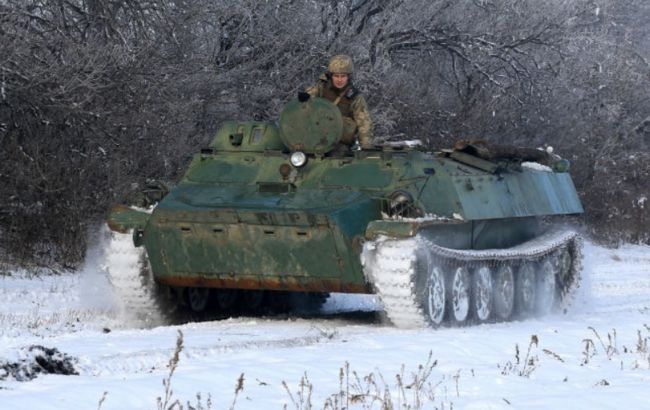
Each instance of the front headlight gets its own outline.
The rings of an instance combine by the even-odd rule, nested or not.
[[[292,153],[290,157],[290,161],[293,166],[297,168],[301,167],[305,165],[307,161],[307,157],[306,154],[300,151],[297,151]]]

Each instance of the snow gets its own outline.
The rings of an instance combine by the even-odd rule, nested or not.
[[[411,140],[389,141],[384,142],[384,145],[394,147],[407,147],[411,148],[413,147],[422,146],[423,144],[421,140],[419,139],[415,139]]]
[[[390,398],[395,408],[408,404],[415,408],[493,409],[648,408],[650,375],[650,250],[648,246],[626,245],[616,250],[586,243],[582,286],[570,311],[537,319],[460,328],[402,330],[381,321],[381,314],[354,315],[345,312],[374,311],[381,309],[374,296],[334,295],[323,309],[328,317],[306,318],[285,317],[241,318],[147,328],[126,320],[102,266],[101,249],[89,256],[87,265],[81,273],[31,277],[22,271],[0,278],[0,361],[14,362],[33,359],[26,349],[37,344],[75,358],[76,375],[41,374],[31,381],[18,381],[11,377],[0,380],[0,409],[61,409],[65,408],[146,409],[157,408],[157,398],[166,396],[164,384],[180,331],[184,342],[171,380],[172,398],[188,409],[188,405],[216,408],[256,409],[263,408],[323,408],[328,399],[331,408],[346,408],[351,397],[368,389],[366,396],[356,396],[350,408],[381,408],[380,399]],[[243,373],[243,389],[236,395],[236,384]]]
[[[404,222],[410,222],[421,223],[435,221],[450,221],[454,219],[458,219],[462,220],[462,215],[455,213],[453,215],[453,219],[447,218],[449,217],[439,216],[435,214],[426,214],[421,217],[404,217],[397,215],[390,215],[384,212],[381,213],[383,220],[388,220]]]
[[[548,172],[553,172],[551,168],[545,165],[535,162],[522,162],[522,167],[527,168],[534,170]]]

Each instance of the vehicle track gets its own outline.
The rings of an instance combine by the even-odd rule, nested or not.
[[[574,231],[552,230],[523,244],[505,249],[471,250],[461,250],[445,248],[435,244],[420,234],[413,238],[405,239],[391,239],[383,237],[365,244],[364,269],[369,280],[373,284],[391,322],[398,327],[412,328],[451,323],[449,308],[444,307],[449,303],[451,283],[449,271],[462,266],[470,271],[473,287],[477,287],[474,279],[484,266],[489,274],[494,277],[501,267],[508,266],[517,270],[526,263],[536,263],[538,267],[558,265],[563,252],[569,252],[572,261],[564,281],[552,279],[553,293],[557,287],[557,308],[566,309],[571,301],[570,296],[580,283],[581,260],[581,242]],[[442,271],[439,275],[445,277],[431,288],[428,295],[422,296],[426,291],[422,289],[430,282],[428,275],[432,278],[436,278],[436,270]],[[539,295],[544,284],[544,273],[537,272],[537,288],[534,292]],[[433,298],[431,292],[439,294],[440,306],[434,310],[431,305]],[[468,289],[465,304],[476,303],[480,295],[470,295]],[[494,321],[493,313],[489,312],[479,322]],[[471,320],[468,314],[461,324],[472,324],[477,320]],[[524,312],[516,312],[507,318],[520,318]],[[421,263],[429,266],[425,272],[421,272]],[[556,267],[551,267],[551,276],[562,276],[552,270]],[[494,292],[491,283],[488,292]],[[480,312],[476,311],[475,315],[480,317]]]
[[[131,234],[123,234],[115,232],[109,232],[110,237],[105,256],[105,267],[111,284],[121,305],[120,314],[124,321],[126,326],[133,327],[154,327],[171,323],[165,312],[166,308],[151,274],[144,249],[134,247]]]

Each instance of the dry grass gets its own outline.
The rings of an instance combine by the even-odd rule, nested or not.
[[[637,330],[637,337],[633,348],[629,348],[623,345],[619,350],[617,339],[617,333],[615,328],[608,332],[606,338],[601,337],[597,330],[592,327],[587,328],[594,334],[594,339],[589,338],[583,339],[584,347],[582,355],[583,359],[581,365],[588,365],[592,359],[599,354],[604,354],[607,360],[611,361],[615,359],[620,360],[620,367],[622,371],[627,367],[633,369],[650,369],[650,354],[648,346],[650,339],[650,327],[644,324],[644,328]],[[630,354],[633,359],[629,362]]]
[[[633,349],[623,346],[621,351],[618,345],[618,335],[616,329],[612,329],[604,338],[594,327],[587,327],[593,336],[582,339],[583,346],[581,352],[579,366],[585,366],[591,364],[596,356],[603,355],[609,361],[616,359],[621,359],[621,371],[625,368],[625,359],[629,357],[630,352],[638,355],[629,367],[634,368],[646,367],[650,370],[650,355],[648,347],[650,340],[650,327],[644,324],[644,329],[637,331],[636,345]],[[524,377],[529,377],[538,367],[540,360],[537,350],[539,346],[539,338],[532,334],[525,357],[521,360],[519,346],[515,344],[515,359],[499,366],[502,375],[514,374]],[[559,354],[543,347],[540,351],[547,356],[561,363],[567,363]]]
[[[617,334],[615,329],[612,329],[612,332],[607,334],[607,343],[602,339],[596,329],[592,327],[587,328],[592,331],[599,342],[603,350],[606,354],[608,359],[611,360],[614,356],[618,354],[618,351],[616,338]]]
[[[507,361],[504,366],[500,366],[502,375],[506,375],[515,374],[519,376],[528,378],[537,368],[540,360],[536,352],[539,345],[539,338],[535,335],[531,335],[526,354],[526,355],[522,361],[520,357],[520,350],[518,344],[515,344],[515,356],[513,361]]]
[[[178,330],[175,349],[169,361],[167,366],[169,370],[167,375],[162,380],[164,391],[162,396],[157,397],[156,404],[158,410],[211,410],[213,406],[211,395],[209,393],[204,403],[201,393],[196,393],[196,401],[192,403],[188,401],[183,405],[180,399],[176,398],[172,387],[172,383],[174,375],[178,367],[184,346],[184,339],[182,331]],[[242,373],[238,379],[236,384],[234,397],[230,409],[234,410],[239,393],[244,389],[244,374]],[[98,410],[100,410],[107,398],[109,392],[104,392],[98,403]]]
[[[431,379],[433,371],[437,364],[430,352],[426,363],[418,366],[416,371],[407,372],[404,365],[400,368],[400,372],[394,376],[394,383],[389,383],[381,372],[377,371],[362,375],[350,368],[348,361],[338,371],[339,386],[338,391],[328,396],[325,400],[321,408],[325,410],[340,410],[352,408],[389,410],[396,409],[419,409],[423,408],[440,409],[453,409],[453,403],[447,400],[447,388],[439,389],[443,382],[452,379],[456,387],[456,397],[460,396],[459,384],[461,375],[460,371],[450,376],[446,376],[434,383]],[[297,389],[293,393],[287,381],[281,382],[288,395],[290,402],[284,406],[285,409],[310,410],[314,408],[312,397],[314,386],[309,380],[305,373],[298,384]]]
[[[305,372],[295,386],[285,381],[280,382],[288,397],[288,402],[284,405],[283,409],[310,410],[317,408],[325,410],[340,410],[353,408],[389,410],[398,409],[413,410],[422,409],[451,410],[455,407],[449,396],[461,398],[462,370],[452,374],[433,376],[438,363],[430,351],[427,360],[413,371],[407,371],[405,365],[401,366],[399,373],[388,379],[378,370],[363,375],[352,369],[348,361],[338,371],[338,390],[327,396],[322,405],[315,405],[313,397],[315,387]],[[625,346],[618,347],[617,332],[614,328],[604,337],[593,327],[587,328],[593,336],[582,340],[583,346],[579,366],[589,365],[597,355],[602,355],[609,361],[621,358],[621,369],[650,369],[650,327],[645,324],[643,329],[637,330],[636,339],[632,349]],[[516,343],[514,359],[499,367],[502,375],[515,375],[529,379],[541,364],[540,351],[547,357],[557,362],[565,364],[567,360],[551,350],[540,347],[540,341],[537,335],[531,335],[525,354],[520,349]],[[197,393],[195,402],[182,404],[180,400],[175,398],[172,386],[173,377],[178,366],[183,348],[183,333],[179,331],[174,352],[168,363],[169,372],[163,380],[164,394],[157,398],[157,410],[211,410],[213,405],[210,394],[204,404],[201,394]],[[241,373],[235,384],[234,395],[229,410],[234,410],[245,383],[244,373]],[[610,382],[604,378],[595,382],[593,386],[609,386]],[[106,391],[99,401],[98,410],[109,397]],[[632,355],[634,359],[630,366],[624,366],[624,360]],[[260,386],[269,386],[269,383],[256,380]],[[507,399],[502,398],[506,404],[511,404]]]
[[[169,372],[162,382],[164,389],[164,395],[157,398],[157,410],[208,410],[212,409],[212,402],[211,395],[208,393],[205,405],[200,392],[196,394],[196,402],[192,403],[187,401],[184,407],[178,398],[174,398],[174,393],[172,387],[172,379],[180,361],[180,355],[183,349],[184,345],[183,333],[179,329],[176,342],[176,346],[172,356],[169,361],[168,366]],[[232,404],[230,408],[231,410],[235,408],[237,398],[239,394],[243,389],[244,385],[244,374],[242,373],[237,381],[235,389],[235,393]]]
[[[183,334],[179,329],[176,343],[176,347],[172,356],[168,364],[169,372],[162,382],[164,387],[164,397],[157,397],[157,410],[164,410],[183,409],[178,399],[174,400],[173,397],[173,392],[171,382],[176,369],[180,360],[180,354],[183,349]]]
[[[637,356],[637,358],[632,365],[632,368],[637,369],[645,367],[645,369],[650,369],[650,351],[649,347],[650,341],[650,328],[648,325],[644,325],[644,330],[637,330],[637,339],[635,347],[634,352]],[[627,351],[627,348],[623,349]]]
[[[291,403],[296,410],[308,410],[312,409],[311,395],[313,390],[313,386],[309,380],[306,372],[301,378],[298,386],[298,390],[293,394],[289,386],[286,381],[282,381],[282,385],[287,393],[290,399]],[[286,403],[283,408],[288,410],[288,406]]]

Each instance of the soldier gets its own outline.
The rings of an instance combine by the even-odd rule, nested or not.
[[[372,148],[372,123],[366,102],[364,98],[352,83],[353,63],[351,58],[346,55],[336,55],[330,59],[326,73],[321,75],[316,85],[305,90],[311,97],[321,97],[329,100],[338,106],[343,118],[343,134],[341,140],[343,144],[350,146],[354,144],[357,136],[361,148]]]

